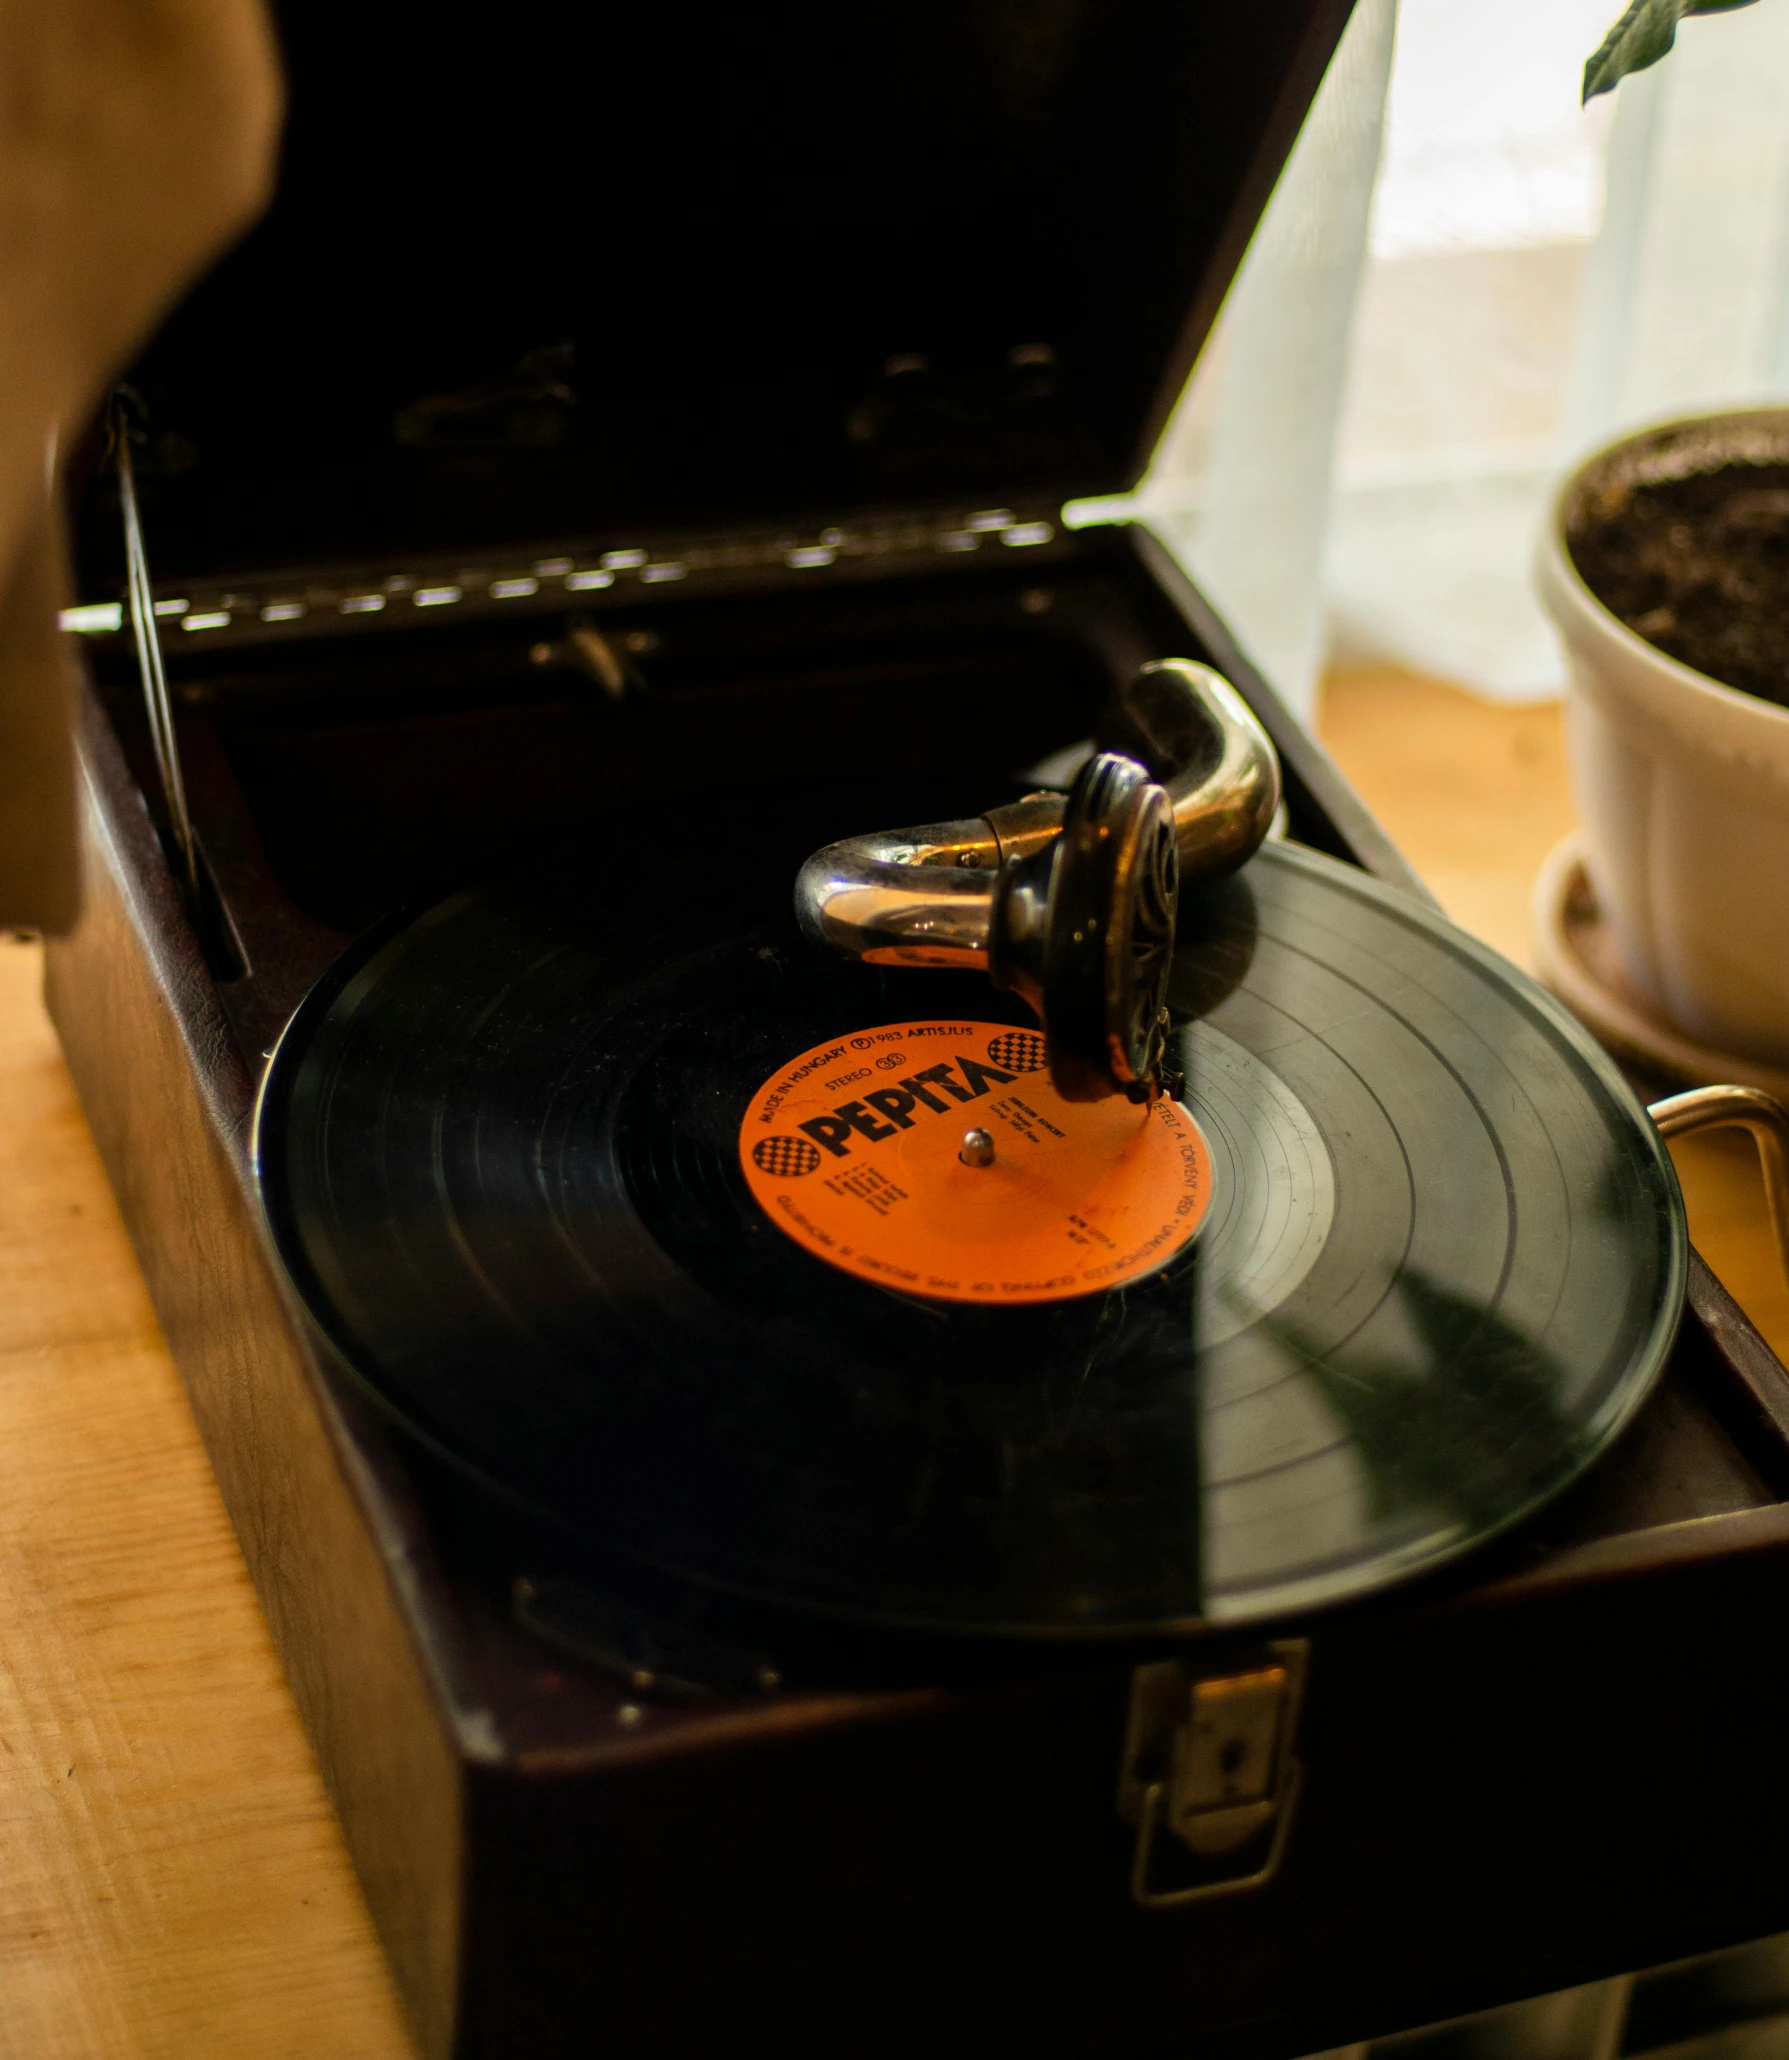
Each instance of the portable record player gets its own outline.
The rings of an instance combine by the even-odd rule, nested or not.
[[[1789,1892],[1759,1860],[1789,1828],[1774,1620],[1789,1593],[1789,1378],[1688,1247],[1664,1149],[1613,1068],[1546,998],[1443,922],[1342,781],[1147,534],[1063,525],[1063,502],[1135,477],[1343,25],[1340,0],[1013,9],[989,3],[878,16],[557,10],[501,35],[472,12],[290,10],[293,126],[276,210],[155,341],[80,509],[88,908],[48,956],[48,998],[425,2051],[472,2054],[777,2042],[784,2050],[1297,2053],[1788,1926]],[[1290,840],[1255,841],[1276,756]]]

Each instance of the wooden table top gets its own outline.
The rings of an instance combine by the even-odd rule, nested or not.
[[[0,942],[0,1571],[0,2060],[315,2060],[395,2060],[411,2050],[370,1922],[107,1184],[38,997],[37,949]],[[1332,747],[1448,908],[1500,948],[1522,956],[1528,880],[1568,821],[1556,709],[1504,710],[1398,675],[1349,674],[1332,681],[1323,728]],[[1781,1350],[1789,1346],[1789,1296],[1776,1275],[1748,1150],[1700,1140],[1683,1161],[1697,1241]]]
[[[1455,920],[1526,967],[1530,889],[1543,859],[1573,826],[1559,704],[1506,707],[1409,675],[1381,669],[1334,673],[1326,686],[1319,728],[1325,742],[1406,856]],[[1789,1294],[1770,1233],[1754,1145],[1742,1134],[1728,1132],[1681,1140],[1673,1148],[1696,1245],[1780,1356],[1789,1362]]]
[[[0,2054],[7,2060],[176,2060],[394,2060],[411,2052],[391,1981],[140,1273],[39,997],[40,953],[33,945],[0,943],[0,1688]]]

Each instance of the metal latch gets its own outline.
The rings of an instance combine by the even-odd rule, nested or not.
[[[1133,1897],[1142,1907],[1167,1907],[1250,1892],[1271,1881],[1282,1859],[1302,1773],[1292,1751],[1309,1655],[1308,1640],[1274,1641],[1220,1672],[1183,1658],[1142,1665],[1134,1672],[1118,1795],[1118,1814],[1137,1829],[1131,1884]],[[1183,1849],[1159,1862],[1156,1849],[1165,1830]]]

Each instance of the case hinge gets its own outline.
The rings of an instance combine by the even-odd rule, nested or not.
[[[1272,1879],[1283,1857],[1302,1773],[1293,1748],[1309,1653],[1308,1640],[1274,1641],[1222,1670],[1186,1658],[1154,1662],[1135,1669],[1118,1791],[1118,1814],[1137,1829],[1130,1889],[1144,1908],[1171,1907],[1254,1891]],[[1164,1851],[1163,1832],[1175,1841],[1180,1851]]]

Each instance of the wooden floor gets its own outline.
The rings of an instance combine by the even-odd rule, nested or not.
[[[106,1183],[37,998],[37,951],[0,943],[0,1942],[0,2060],[384,2060],[410,2050],[367,1917]],[[1323,722],[1332,745],[1447,906],[1501,949],[1522,954],[1527,880],[1569,820],[1555,712],[1495,710],[1433,685],[1386,675],[1347,675],[1333,682]],[[1700,1152],[1688,1166],[1698,1238],[1780,1343],[1789,1347],[1789,1303],[1768,1262],[1756,1189],[1742,1153]]]

